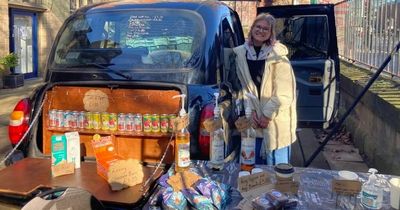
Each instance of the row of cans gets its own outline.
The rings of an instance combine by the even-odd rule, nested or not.
[[[137,132],[160,132],[165,133],[174,131],[172,120],[176,118],[176,114],[148,114],[132,113],[123,113],[93,112],[63,110],[62,110],[53,109],[49,111],[49,126],[56,128],[71,128],[103,130]]]

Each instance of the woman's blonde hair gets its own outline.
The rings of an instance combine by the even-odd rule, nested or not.
[[[271,14],[267,13],[264,13],[260,14],[256,17],[251,26],[248,35],[248,41],[249,45],[253,45],[253,42],[252,31],[254,28],[257,22],[263,20],[267,21],[270,24],[271,28],[271,34],[269,39],[265,41],[265,42],[267,46],[275,44],[276,40],[275,23],[276,23],[275,19]]]

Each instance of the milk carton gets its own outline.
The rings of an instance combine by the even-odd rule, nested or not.
[[[53,135],[51,138],[51,145],[52,163],[51,167],[52,171],[52,175],[53,177],[74,173],[74,164],[69,164],[67,161],[67,141],[65,136],[63,135]]]
[[[74,165],[75,169],[80,168],[81,163],[80,160],[80,140],[79,133],[77,132],[66,132],[65,135],[67,143],[67,162],[70,163],[74,163]]]

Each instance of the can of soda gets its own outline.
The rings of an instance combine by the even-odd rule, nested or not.
[[[166,114],[162,114],[160,117],[160,129],[162,133],[167,133],[169,128],[169,122],[168,115]]]
[[[152,132],[160,132],[160,116],[157,114],[153,114],[151,117],[152,124],[151,125]]]
[[[57,110],[53,109],[49,110],[49,127],[57,127]]]
[[[92,115],[92,128],[97,130],[100,129],[101,129],[101,116],[100,112],[94,112]]]
[[[142,115],[139,113],[138,113],[134,115],[134,128],[135,132],[142,132],[143,126],[142,119]]]
[[[134,115],[132,113],[128,113],[126,116],[126,131],[132,132],[133,130],[134,132]]]
[[[152,122],[151,115],[149,114],[144,114],[143,117],[143,131],[146,132],[151,132],[152,130]]]
[[[72,111],[70,115],[69,123],[69,127],[72,128],[77,128],[78,112],[76,111]]]
[[[118,124],[118,130],[121,131],[125,131],[126,129],[126,115],[123,113],[119,113],[118,116],[118,120],[117,118]]]
[[[109,113],[107,112],[102,112],[101,115],[101,129],[104,130],[109,130]]]
[[[93,113],[91,112],[85,112],[84,115],[84,128],[87,129],[92,129],[93,127]]]
[[[62,110],[57,110],[56,115],[56,123],[55,121],[56,127],[60,128],[63,127],[63,122],[64,114]]]
[[[109,116],[109,129],[112,131],[116,131],[117,129],[117,114],[115,113],[110,113]]]
[[[71,115],[71,111],[69,110],[65,110],[63,113],[63,127],[65,128],[69,128],[70,126]]]
[[[85,128],[84,127],[85,113],[84,111],[80,111],[78,114],[77,121],[77,127],[81,129]]]
[[[168,114],[169,121],[169,125],[168,130],[169,132],[173,132],[174,130],[174,120],[175,120],[177,116],[174,114],[170,114],[169,116]]]

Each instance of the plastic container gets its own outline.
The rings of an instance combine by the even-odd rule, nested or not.
[[[240,171],[238,176],[241,177],[250,175],[250,172],[248,171]]]
[[[341,170],[343,171],[339,171],[338,174],[340,179],[343,180],[354,180],[354,181],[358,180],[358,175],[356,173],[349,171],[345,170]]]
[[[263,172],[263,169],[259,168],[254,168],[251,170],[251,174],[255,174],[258,173]]]
[[[278,163],[274,168],[277,178],[283,178],[288,179],[286,178],[291,178],[293,177],[294,169],[292,165],[287,163]]]

